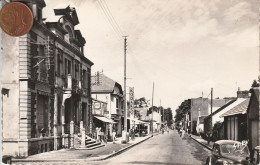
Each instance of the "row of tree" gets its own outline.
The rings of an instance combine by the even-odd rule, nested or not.
[[[179,123],[183,120],[184,120],[185,115],[190,112],[191,106],[191,101],[189,100],[184,100],[178,108],[176,109],[176,113],[174,119],[175,117],[175,123]]]
[[[134,107],[138,108],[142,108],[149,107],[148,112],[147,110],[147,115],[151,114],[152,112],[152,111],[160,113],[162,116],[162,121],[165,121],[169,127],[170,126],[173,124],[173,118],[172,111],[170,107],[166,108],[165,108],[162,106],[156,106],[150,107],[150,100],[146,100],[146,99],[147,98],[144,97],[134,100]],[[137,110],[135,110],[135,116],[139,118],[140,118],[140,112]]]

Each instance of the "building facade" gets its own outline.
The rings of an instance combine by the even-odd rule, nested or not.
[[[28,34],[20,37],[10,37],[2,32],[2,39],[4,40],[2,54],[2,84],[3,88],[9,89],[9,97],[3,98],[3,155],[10,155],[20,157],[26,157],[26,156],[58,149],[70,146],[70,133],[69,126],[71,123],[79,126],[80,121],[83,121],[89,134],[91,131],[91,121],[92,117],[91,113],[90,80],[92,62],[84,56],[85,39],[79,30],[75,30],[75,26],[79,23],[75,8],[68,7],[63,9],[54,9],[55,15],[59,17],[58,22],[43,22],[42,14],[42,10],[46,5],[44,0],[32,0],[24,3],[32,10],[34,18],[34,23],[32,28]],[[9,126],[12,122],[12,127]]]
[[[115,81],[104,75],[103,73],[98,72],[93,76],[91,77],[91,81],[92,89],[91,93],[92,97],[93,98],[107,103],[107,117],[115,121],[116,122],[115,127],[117,137],[118,136],[122,136],[122,131],[124,122],[123,115],[124,115],[123,110],[123,91],[121,85]],[[112,134],[112,126],[110,126],[109,129],[110,134]]]

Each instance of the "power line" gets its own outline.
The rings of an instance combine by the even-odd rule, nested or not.
[[[113,29],[117,36],[120,40],[121,41],[122,41],[121,36],[122,36],[120,32],[116,27],[116,26],[108,12],[105,8],[105,7],[101,0],[98,0],[96,1],[98,5],[103,12],[103,13],[107,19],[109,23]]]
[[[113,20],[121,35],[122,37],[123,35],[123,33],[120,27],[112,14],[106,2],[106,0],[103,0],[105,5],[108,11],[108,12],[112,18],[112,20]],[[102,1],[102,0],[101,0],[101,1]]]

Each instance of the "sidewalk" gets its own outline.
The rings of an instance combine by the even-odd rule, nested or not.
[[[210,142],[208,145],[207,141],[202,138],[202,137],[194,135],[191,135],[191,138],[199,143],[205,147],[210,150],[212,150],[212,149],[214,142]]]
[[[114,156],[152,137],[149,134],[148,136],[142,137],[136,137],[132,142],[131,138],[130,141],[126,144],[121,144],[121,138],[117,138],[115,144],[112,143],[114,142],[109,142],[103,147],[98,148],[93,150],[63,149],[56,151],[52,151],[38,154],[27,157],[28,158],[18,159],[15,158],[11,160],[14,164],[29,163],[29,162],[34,163],[39,162],[43,163],[44,162],[73,162],[77,161],[81,162],[92,161],[104,160]]]

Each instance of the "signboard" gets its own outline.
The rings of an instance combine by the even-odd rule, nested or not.
[[[130,115],[133,115],[134,113],[134,87],[129,87],[129,99],[130,105],[129,109]]]

